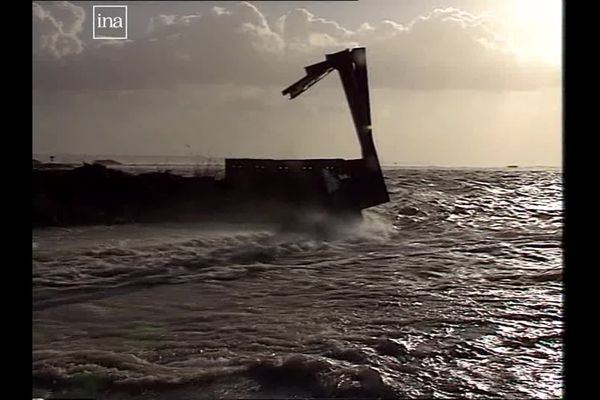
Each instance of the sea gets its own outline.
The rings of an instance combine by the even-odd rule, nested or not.
[[[32,231],[32,357],[32,398],[72,397],[103,399],[249,399],[378,398],[387,399],[450,398],[555,399],[563,395],[562,171],[554,168],[385,168],[384,172],[391,202],[363,211],[363,222],[343,226],[327,237],[307,231],[265,225],[181,223],[139,224],[36,229]],[[119,165],[128,171],[169,170],[184,174],[197,172],[198,163]]]

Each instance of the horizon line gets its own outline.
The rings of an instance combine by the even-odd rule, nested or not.
[[[537,165],[515,164],[493,165],[447,165],[425,164],[407,164],[399,162],[387,163],[381,162],[381,168],[390,167],[409,167],[432,168],[507,168],[511,167],[522,168],[563,168],[563,165]],[[232,157],[193,155],[151,155],[131,154],[127,155],[121,154],[100,154],[78,153],[38,153],[32,152],[32,156],[64,156],[75,157],[79,156],[94,157],[112,157],[116,158],[123,157],[166,158],[172,157],[175,158],[193,158],[216,159],[239,158],[241,157]],[[245,158],[254,158],[252,157],[242,157]],[[330,158],[328,157],[319,157],[322,158]],[[341,158],[339,157],[330,157],[333,158]],[[271,159],[278,159],[276,158],[268,158]]]

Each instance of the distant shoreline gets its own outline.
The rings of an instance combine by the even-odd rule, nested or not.
[[[123,155],[109,155],[103,154],[99,155],[81,154],[57,154],[34,153],[31,157],[45,164],[49,163],[50,157],[54,156],[56,164],[69,164],[80,165],[85,162],[90,163],[108,160],[114,161],[118,163],[122,166],[143,166],[147,167],[154,166],[183,166],[190,165],[211,166],[224,165],[225,157],[183,156],[184,155],[168,156]],[[463,165],[459,166],[435,165],[385,164],[381,163],[383,169],[481,169],[509,169],[515,171],[537,169],[562,170],[563,166],[533,165],[519,165],[511,164],[492,166],[475,166]]]

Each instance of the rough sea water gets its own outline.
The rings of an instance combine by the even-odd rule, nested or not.
[[[129,225],[42,229],[33,231],[33,397],[76,395],[107,399],[348,398],[556,398],[562,396],[562,178],[559,170],[488,169],[402,169],[385,171],[392,202],[366,211],[362,225],[344,227],[331,237],[257,226],[182,224]]]

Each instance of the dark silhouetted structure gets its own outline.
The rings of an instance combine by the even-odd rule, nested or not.
[[[220,220],[225,219],[263,221],[279,221],[304,210],[316,210],[341,217],[360,216],[363,209],[387,202],[389,199],[372,136],[365,48],[357,48],[327,55],[325,61],[305,67],[306,76],[283,91],[292,100],[335,69],[339,72],[363,154],[360,159],[309,159],[301,160],[242,159],[227,159],[225,163],[225,179],[221,180],[206,176],[185,177],[166,173],[147,173],[135,176],[106,166],[119,164],[111,160],[103,160],[75,168],[61,169],[34,165],[33,178],[33,225],[61,225],[176,220]]]
[[[369,93],[366,60],[366,52],[362,47],[327,55],[325,61],[305,67],[306,76],[287,88],[282,93],[293,99],[308,89],[331,72],[337,69],[341,79],[361,147],[362,158],[353,160],[334,159],[290,160],[244,159],[226,159],[226,180],[234,186],[249,191],[259,190],[263,193],[275,196],[283,196],[290,199],[317,202],[328,208],[337,209],[354,209],[359,210],[387,202],[389,198],[383,177],[372,135]]]

